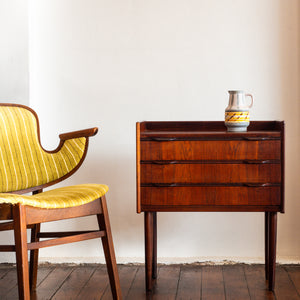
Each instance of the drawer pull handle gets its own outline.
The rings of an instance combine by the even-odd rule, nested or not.
[[[167,137],[158,137],[154,138],[154,137],[150,139],[153,141],[161,142],[168,141],[174,141],[177,139],[174,137],[171,138]]]
[[[173,160],[175,161],[152,161],[152,164],[163,165],[175,164],[179,161]]]
[[[269,160],[245,160],[244,163],[247,164],[262,164],[271,163],[271,161]]]
[[[175,187],[178,185],[175,183],[153,183],[151,184],[155,187]]]
[[[248,187],[263,187],[272,186],[272,184],[268,183],[245,183],[244,185]]]
[[[242,139],[249,141],[259,141],[270,140],[270,138],[266,137],[245,137]]]

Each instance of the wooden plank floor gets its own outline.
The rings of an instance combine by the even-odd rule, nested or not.
[[[276,285],[274,293],[267,291],[263,265],[248,265],[238,264],[236,265],[213,266],[207,265],[165,265],[159,266],[158,271],[157,285],[152,293],[145,294],[144,271],[144,266],[124,265],[118,265],[122,291],[124,299],[133,300],[145,299],[162,300],[189,300],[193,299],[230,300],[238,300],[251,299],[260,300],[264,299],[291,300],[300,299],[300,265],[277,266],[276,273]],[[83,265],[78,266],[60,265],[41,265],[38,271],[38,289],[31,299],[82,299],[86,300],[95,299],[112,299],[105,265]],[[0,299],[18,299],[16,270],[14,266],[0,265]]]

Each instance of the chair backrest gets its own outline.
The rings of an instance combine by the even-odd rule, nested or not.
[[[34,190],[34,187],[42,188],[48,186],[64,179],[70,175],[78,168],[85,156],[87,139],[83,137],[62,141],[56,150],[52,151],[47,151],[43,149],[40,143],[38,118],[35,112],[31,109],[25,106],[13,104],[0,104],[0,192],[9,192]]]

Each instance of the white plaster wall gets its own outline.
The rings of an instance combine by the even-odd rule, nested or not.
[[[278,260],[282,262],[300,262],[299,135],[300,100],[299,85],[299,0],[225,0],[221,1],[169,0],[140,1],[128,0],[29,0],[30,104],[38,113],[41,121],[42,143],[49,149],[56,148],[58,141],[57,133],[99,125],[100,133],[91,140],[89,153],[82,168],[63,184],[73,184],[85,182],[102,182],[109,185],[108,201],[117,258],[118,262],[142,262],[144,254],[143,215],[136,214],[135,175],[135,122],[145,120],[222,120],[228,100],[227,89],[242,89],[253,94],[254,104],[251,114],[252,120],[286,120],[286,214],[279,215],[278,232]],[[263,213],[159,213],[158,218],[158,255],[161,262],[185,262],[209,260],[263,261]],[[87,262],[104,261],[98,240],[83,243],[41,250],[41,260]],[[96,226],[95,220],[83,219],[63,223],[68,230]],[[59,228],[53,224],[48,224],[45,228]]]
[[[29,104],[29,66],[28,43],[28,0],[0,0],[0,103],[19,103],[27,105]],[[0,241],[13,242],[13,235],[8,232],[0,232]],[[14,256],[10,253],[6,253],[2,252],[0,255],[0,262],[14,261]]]
[[[25,104],[29,103],[28,89],[29,85],[28,60],[28,0],[0,0],[0,102],[6,102],[11,103],[13,102]]]

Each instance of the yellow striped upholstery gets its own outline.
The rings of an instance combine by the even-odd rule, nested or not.
[[[51,190],[38,194],[29,196],[5,193],[0,193],[0,203],[5,203],[16,204],[18,203],[35,207],[51,209],[58,208],[64,208],[82,205],[88,203],[101,197],[105,195],[108,190],[108,186],[101,184],[80,184],[82,185],[71,186],[59,188]]]
[[[38,124],[35,115],[29,110],[23,107],[9,106],[0,106],[0,192],[8,192],[21,190],[45,184],[57,180],[72,171],[78,164],[81,160],[84,154],[86,142],[86,138],[76,138],[65,141],[61,149],[57,152],[47,152],[40,146],[38,134]]]
[[[87,144],[87,137],[69,139],[64,141],[57,150],[51,152],[43,149],[40,144],[38,130],[38,121],[36,115],[30,109],[21,106],[5,105],[0,105],[0,203],[21,204],[35,207],[51,209],[56,208],[64,208],[82,205],[88,203],[101,197],[108,191],[108,186],[101,184],[85,184],[55,189],[34,195],[22,195],[9,193],[15,191],[20,191],[50,183],[60,179],[76,168],[83,158]]]

